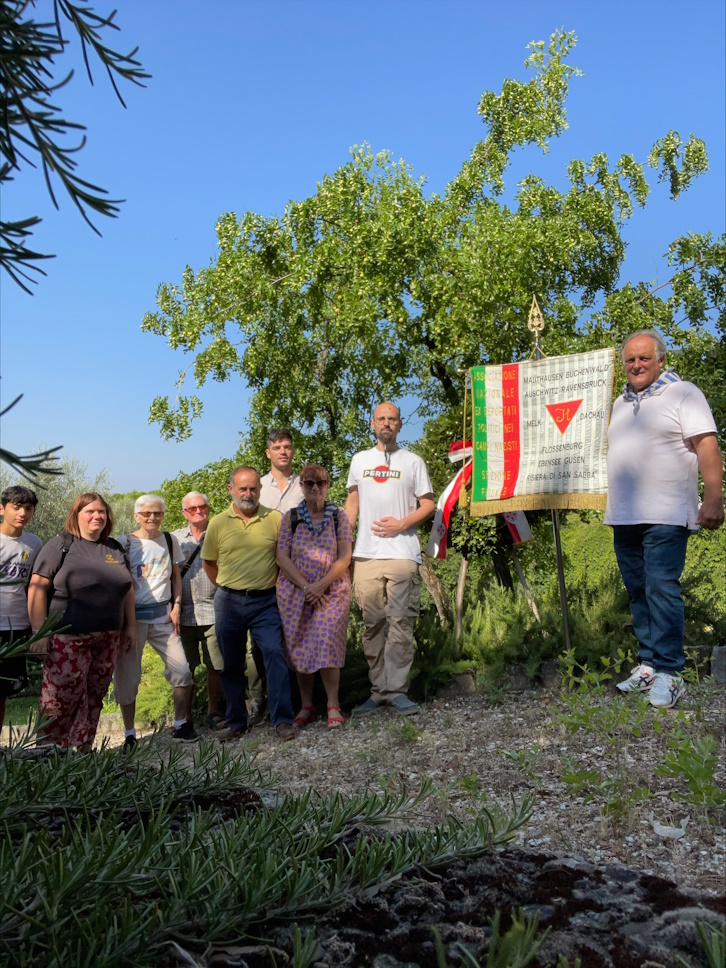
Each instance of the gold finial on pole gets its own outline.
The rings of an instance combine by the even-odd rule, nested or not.
[[[537,301],[535,293],[533,295],[532,304],[528,318],[527,326],[534,337],[534,357],[537,359],[541,358],[540,336],[545,327],[544,319]]]

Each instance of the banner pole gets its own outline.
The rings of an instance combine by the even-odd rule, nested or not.
[[[565,645],[566,652],[570,650],[570,636],[568,610],[560,530],[559,509],[551,509],[555,547],[561,608]],[[535,360],[539,360],[543,358],[540,342],[540,335],[544,328],[544,320],[534,294],[527,325],[529,330],[533,333],[534,343],[533,355]]]
[[[456,371],[464,375],[464,394],[463,417],[462,446],[462,456],[465,452],[466,448],[467,401],[469,388],[469,379],[470,371],[467,369]],[[468,505],[466,494],[466,487],[462,481],[462,486],[460,491],[458,505],[460,509],[465,509]],[[462,467],[465,467],[465,460],[462,460]],[[472,443],[474,429],[472,425]],[[473,421],[473,409],[472,411],[472,423]],[[472,460],[473,458],[473,450],[472,452]]]

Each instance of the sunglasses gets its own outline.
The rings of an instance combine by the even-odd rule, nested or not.
[[[202,505],[188,506],[182,509],[185,512],[191,513],[194,512],[201,512],[206,510],[209,505],[203,504]]]
[[[163,517],[165,512],[161,511],[155,512],[137,512],[139,516],[144,518],[157,517]]]
[[[308,480],[306,481],[302,481],[302,486],[311,490],[315,488],[321,489],[325,486],[329,486],[329,481],[312,481]]]

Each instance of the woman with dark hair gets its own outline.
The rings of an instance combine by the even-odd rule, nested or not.
[[[313,697],[314,675],[319,670],[327,697],[327,725],[329,729],[339,728],[344,722],[338,696],[340,669],[344,666],[351,588],[349,572],[352,550],[352,529],[343,509],[328,501],[329,476],[321,464],[307,464],[299,473],[305,500],[283,516],[278,536],[277,561],[280,571],[277,583],[277,599],[284,632],[285,647],[289,662],[296,673],[302,701],[300,710],[292,725],[301,729],[316,719]]]
[[[50,610],[60,614],[59,631],[30,645],[30,651],[45,655],[39,710],[51,721],[43,728],[42,738],[63,748],[76,747],[85,753],[92,748],[104,697],[109,686],[120,647],[129,648],[135,643],[135,617],[132,579],[127,559],[119,542],[109,537],[113,527],[112,510],[102,496],[96,493],[85,493],[76,499],[66,519],[63,534],[50,540],[38,554],[30,581],[28,607],[33,632],[41,627]]]

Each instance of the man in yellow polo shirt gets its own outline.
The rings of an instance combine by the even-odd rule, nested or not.
[[[266,671],[271,724],[281,740],[294,740],[296,733],[292,726],[293,714],[288,669],[282,648],[282,632],[276,597],[276,546],[281,514],[259,504],[260,476],[253,467],[241,466],[232,471],[227,485],[233,500],[227,510],[213,517],[209,522],[201,554],[204,572],[218,587],[214,600],[215,631],[224,659],[224,668],[221,678],[227,703],[226,714],[228,729],[219,739],[237,739],[247,731],[247,713],[245,699],[245,659],[247,635],[251,631],[262,652]]]

